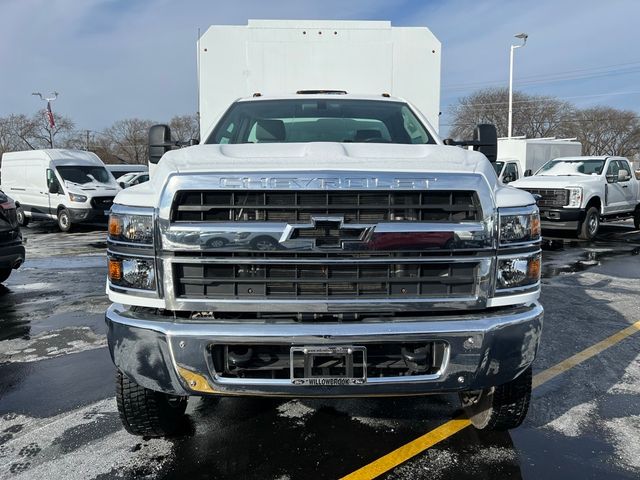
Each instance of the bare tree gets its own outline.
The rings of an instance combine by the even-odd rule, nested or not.
[[[564,135],[564,124],[572,117],[574,110],[570,103],[546,96],[531,95],[515,91],[513,97],[513,136],[519,136],[523,135],[531,138]],[[479,123],[490,123],[495,125],[499,136],[507,136],[508,112],[508,88],[486,88],[460,99],[458,104],[451,109],[453,120],[450,132],[453,138],[471,138],[475,126]]]
[[[38,145],[35,140],[33,134],[35,126],[33,120],[24,115],[11,114],[8,117],[0,118],[0,154],[9,151],[13,151],[38,148]]]
[[[172,118],[169,123],[173,139],[179,142],[185,143],[190,141],[190,140],[198,138],[199,134],[199,124],[197,114],[190,114],[188,115],[177,115]]]
[[[582,143],[584,155],[616,155],[628,157],[632,157],[640,152],[640,121],[637,113],[629,110],[621,110],[604,106],[598,106],[590,108],[578,110],[572,122],[567,123],[567,129]]]
[[[143,164],[147,162],[148,147],[148,131],[150,127],[155,122],[134,118],[116,121],[113,125],[104,131],[104,140],[100,146],[113,155],[121,159],[126,163],[139,164]]]
[[[55,148],[58,138],[63,144],[65,138],[73,133],[75,125],[70,118],[60,114],[53,114],[55,122],[53,127],[50,125],[46,110],[42,109],[31,118],[32,126],[30,133],[33,140],[33,145],[37,145],[37,148]]]

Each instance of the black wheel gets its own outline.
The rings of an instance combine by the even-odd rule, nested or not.
[[[530,401],[532,386],[532,371],[530,367],[515,379],[507,383],[475,394],[467,392],[460,394],[462,404],[471,422],[477,430],[505,430],[518,427],[525,420]]]
[[[62,232],[66,232],[70,231],[72,226],[71,219],[68,209],[63,208],[58,212],[57,219],[58,227]]]
[[[8,267],[4,268],[0,268],[0,283],[2,283],[8,279],[11,273],[12,269]]]
[[[579,227],[578,234],[578,238],[585,240],[591,240],[597,235],[599,228],[599,210],[595,207],[590,207],[586,213],[585,218]]]
[[[637,207],[634,214],[634,226],[636,229],[640,230],[640,207]]]
[[[167,436],[178,433],[183,426],[185,418],[184,413],[187,406],[188,397],[176,396],[154,391],[140,386],[131,380],[118,369],[116,375],[116,398],[119,414],[124,427],[129,433],[141,436],[158,437]]]
[[[24,211],[22,207],[17,207],[16,211],[16,215],[18,224],[22,227],[26,227],[28,225],[29,221],[29,220],[26,216]]]

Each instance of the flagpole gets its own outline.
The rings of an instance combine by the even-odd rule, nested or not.
[[[42,100],[47,102],[45,114],[47,115],[47,119],[51,130],[49,131],[51,148],[54,148],[54,134],[53,130],[55,127],[55,119],[51,107],[51,102],[55,101],[59,94],[55,91],[51,93],[52,97],[45,97],[39,92],[35,92],[31,94],[38,97]]]

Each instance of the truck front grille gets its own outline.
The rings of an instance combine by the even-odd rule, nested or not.
[[[373,223],[389,221],[411,221],[448,222],[477,221],[482,219],[482,213],[476,192],[463,190],[451,191],[392,191],[380,192],[362,191],[237,191],[213,190],[211,191],[181,191],[176,194],[171,215],[172,222],[244,222],[249,221],[294,223],[309,222],[314,215],[338,215],[344,218],[344,223]]]
[[[110,210],[113,204],[113,201],[114,197],[95,197],[91,199],[91,204],[93,208],[98,209],[106,210]]]
[[[564,189],[527,189],[525,190],[534,195],[541,195],[541,198],[538,202],[538,207],[562,207],[568,204],[568,190]]]
[[[378,299],[469,297],[475,295],[478,262],[417,263],[402,263],[398,261],[382,264],[346,263],[333,263],[293,264],[262,263],[258,261],[250,264],[211,264],[175,263],[173,267],[176,296],[184,298],[217,299],[321,299],[359,298]]]
[[[213,345],[211,349],[215,373],[220,377],[231,379],[289,379],[291,374],[291,358],[290,353],[291,345]],[[391,343],[367,344],[366,374],[368,378],[395,377],[436,374],[442,367],[448,345],[440,340],[420,344],[412,343]],[[344,373],[344,366],[335,361],[331,361],[324,368],[326,376]],[[302,376],[304,365],[301,359],[295,359],[293,367],[297,377]]]

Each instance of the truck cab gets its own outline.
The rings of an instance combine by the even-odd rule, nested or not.
[[[494,168],[499,179],[503,184],[508,184],[521,178],[525,175],[521,168],[520,163],[517,159],[508,159],[502,159],[496,160],[493,164]]]
[[[605,156],[577,156],[557,158],[543,165],[535,175],[512,183],[512,185],[540,196],[539,203],[543,228],[577,231],[579,238],[590,240],[597,236],[601,221],[632,218],[636,228],[640,228],[640,184],[633,174],[630,162],[625,157]]]
[[[150,130],[150,181],[118,192],[109,219],[107,293],[113,303],[106,313],[109,349],[116,368],[116,396],[123,425],[133,435],[160,436],[177,432],[190,396],[358,397],[457,393],[476,429],[502,430],[518,426],[525,419],[531,392],[531,369],[541,337],[543,310],[539,303],[541,250],[539,212],[532,194],[501,184],[489,159],[495,160],[497,140],[494,127],[478,126],[473,140],[445,143],[437,133],[437,90],[425,90],[425,85],[439,85],[439,44],[428,29],[396,28],[385,22],[272,22],[235,27],[212,27],[198,45],[213,59],[240,52],[231,62],[237,84],[254,90],[218,109],[220,75],[204,61],[200,70],[211,74],[211,82],[201,82],[201,111],[210,113],[199,145],[175,149],[168,126],[156,125]],[[364,62],[355,54],[375,51]],[[324,80],[326,88],[308,88]],[[327,74],[342,69],[335,79]]]

